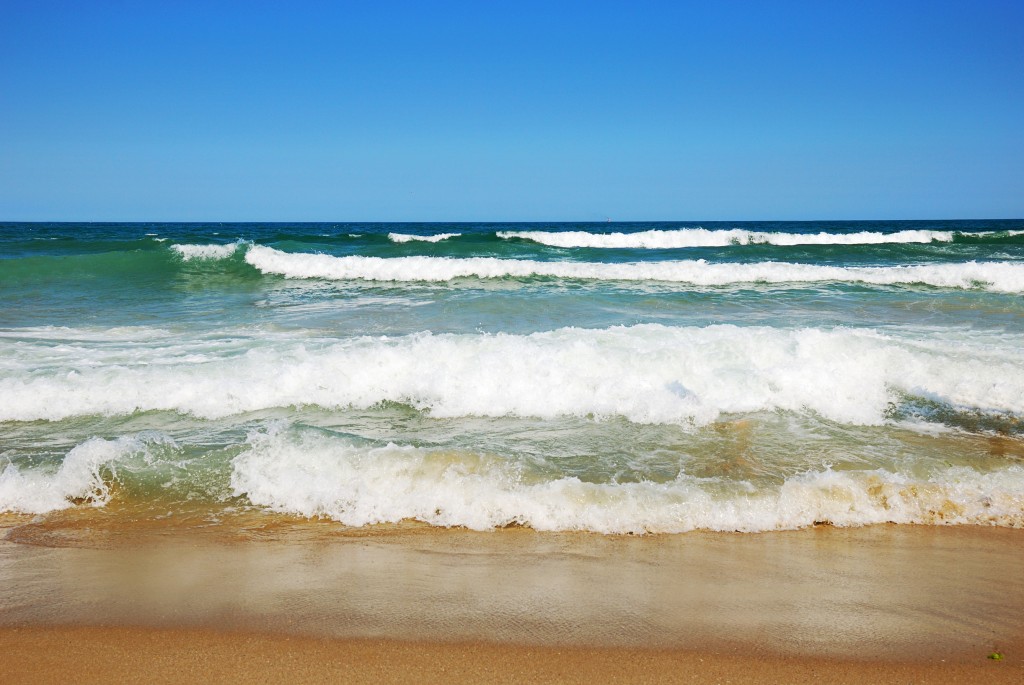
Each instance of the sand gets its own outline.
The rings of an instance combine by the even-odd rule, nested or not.
[[[485,533],[406,526],[354,531],[314,523],[275,524],[239,535],[228,530],[119,525],[76,526],[22,520],[12,524],[0,549],[0,682],[106,681],[309,682],[822,682],[1024,682],[1024,531],[976,527],[880,526],[856,529],[823,528],[767,534],[694,534],[637,538],[508,530]]]
[[[1019,683],[1024,673],[1020,666],[1006,663],[896,663],[757,656],[738,652],[693,652],[682,650],[648,650],[613,648],[543,647],[511,645],[339,640],[195,630],[128,628],[52,628],[0,629],[3,682],[51,682],[104,683],[115,682],[170,683],[191,682],[248,683],[280,682],[295,683],[345,682],[350,683],[621,683],[822,683]]]

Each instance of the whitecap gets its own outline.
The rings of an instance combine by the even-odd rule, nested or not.
[[[1024,525],[1024,468],[1013,466],[987,474],[963,467],[942,468],[918,477],[878,469],[857,471],[810,470],[755,492],[741,486],[682,474],[669,482],[594,483],[568,477],[543,480],[524,478],[510,463],[492,455],[394,445],[365,447],[337,437],[289,431],[272,431],[250,435],[249,448],[233,460],[231,482],[234,493],[266,508],[309,517],[326,517],[354,527],[414,519],[436,526],[486,530],[517,524],[543,531],[589,531],[608,534],[677,533],[698,529],[751,532],[801,528],[824,522],[843,527],[882,523]]]
[[[413,241],[435,243],[462,235],[458,233],[445,233],[430,235],[405,234],[392,232],[388,234],[388,238],[393,242],[398,243],[415,242]]]
[[[263,246],[253,246],[246,253],[245,261],[262,272],[292,278],[405,282],[443,282],[461,278],[497,279],[502,278],[552,277],[568,279],[669,282],[701,286],[722,286],[751,283],[788,284],[839,282],[879,285],[917,285],[1014,293],[1024,292],[1024,264],[1013,262],[981,262],[975,261],[898,266],[835,266],[780,262],[710,263],[704,260],[683,260],[618,263],[520,260],[482,257],[458,258],[419,256],[388,258],[356,256],[337,257],[323,254],[290,253]]]

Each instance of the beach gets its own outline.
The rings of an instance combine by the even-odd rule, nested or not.
[[[1024,549],[1022,531],[993,528],[882,526],[848,529],[824,526],[808,530],[752,535],[699,533],[645,537],[539,533],[522,529],[485,532],[442,530],[410,524],[367,530],[273,517],[202,532],[109,518],[83,526],[10,521],[0,557],[2,667],[5,682],[51,682],[73,673],[78,681],[180,682],[200,677],[213,682],[341,680],[347,682],[814,682],[826,677],[837,682],[1018,682],[1024,670]]]
[[[0,628],[4,682],[133,680],[479,682],[1019,682],[1024,648],[1024,221],[900,221],[575,224],[0,224],[0,483]]]
[[[817,683],[825,679],[837,683],[1019,683],[1021,668],[1002,664],[985,664],[848,661],[786,657],[766,657],[736,652],[723,653],[668,650],[552,648],[497,645],[328,640],[204,631],[101,628],[8,629],[0,633],[0,644],[15,655],[6,661],[4,671],[7,682],[57,682],[72,674],[77,682],[256,682],[525,683],[529,682],[584,683],[593,682],[624,683],[669,682],[692,683]]]
[[[815,683],[1024,683],[1024,51],[1024,2],[454,3],[4,3],[0,36],[0,685],[47,683]]]

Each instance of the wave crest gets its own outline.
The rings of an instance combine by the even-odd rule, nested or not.
[[[821,232],[812,234],[752,231],[741,229],[719,229],[688,228],[669,230],[652,230],[630,233],[595,233],[583,231],[499,231],[496,236],[503,239],[518,239],[561,248],[609,248],[670,249],[700,247],[724,247],[734,245],[768,244],[780,246],[819,245],[916,244],[938,242],[953,242],[958,235],[981,236],[985,233],[960,233],[952,231],[920,230],[905,230],[887,233],[883,232],[863,231],[852,233],[837,233]],[[1021,235],[1024,231],[1009,231],[1009,235]]]
[[[227,244],[175,244],[170,246],[170,249],[177,253],[183,261],[202,260],[219,260],[228,258],[235,254],[236,251],[247,243],[241,239],[235,242]]]
[[[403,446],[366,447],[322,434],[271,431],[250,436],[250,448],[234,459],[231,483],[234,492],[260,506],[309,517],[326,517],[354,527],[414,519],[436,526],[484,530],[519,524],[543,531],[589,531],[610,534],[639,533],[677,533],[698,529],[751,532],[799,528],[825,522],[840,526],[892,523],[991,524],[1019,527],[1024,525],[1024,469],[1015,466],[987,474],[961,467],[942,468],[922,478],[880,470],[856,471],[811,470],[753,494],[736,483],[733,487],[683,474],[670,482],[589,483],[570,476],[548,480],[525,477],[501,457]]]
[[[724,325],[705,328],[674,328],[653,324],[595,330],[570,328],[536,334],[416,334],[399,337],[365,337],[342,340],[284,340],[240,354],[238,341],[210,341],[170,350],[158,340],[133,348],[100,350],[84,364],[76,347],[55,353],[50,345],[5,344],[8,373],[0,381],[0,420],[56,420],[78,415],[114,415],[153,410],[177,411],[210,419],[276,407],[314,405],[329,408],[368,408],[382,402],[399,402],[436,416],[621,417],[637,423],[705,425],[725,414],[765,411],[811,411],[838,423],[881,425],[906,396],[927,398],[926,408],[1024,415],[1024,364],[1019,353],[1021,338],[943,341],[903,339],[864,329],[781,329]]]
[[[414,241],[435,243],[452,238],[461,236],[461,233],[444,233],[432,235],[427,235],[405,234],[392,232],[388,234],[388,238],[393,242],[397,243],[416,242]]]
[[[110,440],[94,437],[76,446],[68,452],[57,471],[48,473],[40,470],[22,470],[10,462],[0,474],[0,511],[13,511],[23,513],[39,514],[70,507],[77,501],[99,506],[106,504],[111,495],[109,483],[104,480],[100,469],[133,453],[144,452],[147,448],[146,442],[137,437],[122,437]]]
[[[1024,293],[1024,264],[1011,262],[966,262],[883,267],[879,266],[852,267],[780,262],[732,263],[711,263],[701,260],[612,263],[590,262],[550,262],[482,257],[460,258],[417,256],[389,258],[354,256],[338,257],[322,254],[290,253],[263,246],[253,246],[247,252],[245,261],[263,273],[293,278],[403,282],[443,282],[463,278],[489,279],[543,277],[590,280],[646,281],[680,283],[701,286],[721,286],[750,283],[774,284],[840,282],[880,285],[903,285],[916,284],[948,288],[968,289],[981,288],[996,292]]]

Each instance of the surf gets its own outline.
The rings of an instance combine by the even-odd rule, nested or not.
[[[57,421],[73,417],[167,411],[211,419],[276,408],[316,406],[326,409],[371,408],[387,402],[401,403],[433,417],[512,416],[552,419],[560,416],[621,417],[638,424],[706,425],[730,414],[766,411],[811,412],[838,423],[881,426],[899,406],[927,419],[970,412],[1009,418],[1024,416],[1024,361],[1019,352],[1024,343],[1020,336],[970,333],[938,340],[885,334],[869,329],[776,328],[760,326],[673,327],[647,324],[593,329],[567,328],[529,334],[437,334],[423,332],[401,336],[362,336],[340,339],[288,335],[181,338],[128,332],[129,340],[112,338],[104,346],[79,335],[80,343],[53,345],[48,337],[0,337],[6,371],[0,379],[0,421]],[[56,330],[53,337],[73,339]]]
[[[1009,261],[940,263],[899,266],[838,266],[785,262],[715,263],[704,260],[681,260],[614,263],[610,262],[545,261],[484,257],[463,258],[418,256],[385,258],[285,252],[270,247],[255,245],[246,252],[245,261],[262,273],[300,279],[355,280],[390,282],[445,282],[459,279],[552,278],[605,281],[646,281],[705,286],[727,286],[741,284],[859,283],[873,285],[922,285],[944,288],[989,290],[993,292],[1024,293],[1024,264]]]

